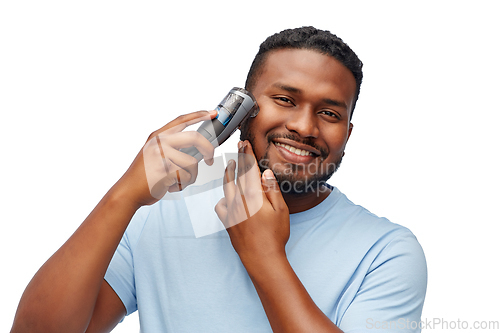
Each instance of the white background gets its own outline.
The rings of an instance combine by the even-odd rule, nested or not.
[[[3,1],[0,5],[0,135],[1,275],[0,332],[9,331],[22,292],[38,268],[61,246],[132,161],[150,133],[182,113],[213,108],[232,86],[243,86],[246,74],[260,43],[271,34],[286,28],[310,25],[336,33],[352,47],[364,63],[364,81],[353,120],[354,128],[341,169],[330,181],[356,203],[411,229],[422,244],[428,261],[429,279],[423,319],[441,318],[448,321],[500,320],[498,273],[500,247],[498,239],[499,153],[500,134],[498,13],[496,1],[435,1],[431,2],[375,1],[198,1],[21,1]],[[116,332],[139,332],[136,314],[119,325]]]

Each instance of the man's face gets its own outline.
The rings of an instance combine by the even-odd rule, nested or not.
[[[308,184],[326,181],[337,168],[342,158],[344,149],[352,129],[350,115],[356,92],[356,84],[353,74],[337,60],[330,56],[324,55],[316,51],[303,49],[284,49],[270,52],[263,66],[263,70],[252,91],[257,100],[260,110],[259,114],[242,127],[242,139],[249,139],[262,170],[271,167],[281,185],[282,191],[286,190],[285,185],[290,189],[289,193],[300,194],[311,188]]]

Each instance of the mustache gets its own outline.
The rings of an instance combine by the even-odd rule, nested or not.
[[[323,160],[324,159],[328,156],[328,150],[325,148],[318,145],[314,143],[314,139],[306,138],[302,138],[296,135],[290,133],[282,134],[278,133],[268,134],[267,139],[268,143],[271,144],[273,140],[281,138],[291,140],[301,144],[309,146],[319,151],[320,151],[320,156]]]

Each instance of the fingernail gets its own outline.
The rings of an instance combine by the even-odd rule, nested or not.
[[[266,169],[264,172],[264,176],[266,180],[273,180],[275,179],[274,174],[271,169]]]
[[[241,140],[238,145],[238,148],[239,152],[244,152],[246,145],[247,147],[247,142],[245,141],[241,142]]]
[[[231,160],[228,161],[227,165],[228,167],[232,167],[235,163],[235,161],[231,159]]]

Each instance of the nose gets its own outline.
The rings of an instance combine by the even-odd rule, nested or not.
[[[302,137],[307,138],[317,138],[319,134],[319,130],[317,122],[318,119],[313,111],[307,108],[303,108],[291,113],[289,118],[285,126],[290,131],[296,133]]]

